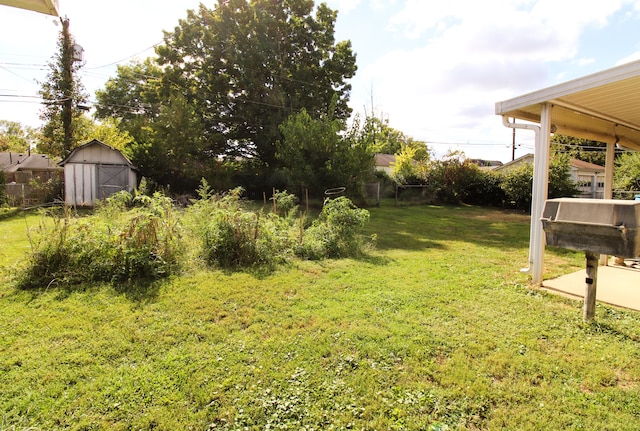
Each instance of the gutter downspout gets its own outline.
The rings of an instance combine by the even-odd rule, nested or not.
[[[534,243],[533,239],[535,238],[537,221],[533,218],[535,200],[532,198],[532,202],[530,229],[529,258],[528,256],[529,267],[520,269],[521,272],[530,274],[532,273],[534,250]],[[535,146],[537,149],[541,128],[539,125],[524,123],[515,123],[515,117],[512,123],[509,121],[509,117],[505,115],[502,116],[503,126],[514,129],[522,129],[534,131],[535,142]],[[532,190],[532,197],[535,196],[537,190]],[[533,186],[536,187],[535,180]]]

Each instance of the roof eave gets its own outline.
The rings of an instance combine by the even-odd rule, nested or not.
[[[505,115],[519,111],[531,106],[547,102],[550,103],[555,100],[574,93],[614,83],[621,80],[631,78],[640,75],[640,60],[639,60],[609,69],[549,87],[514,98],[495,103],[495,111],[496,115]]]
[[[0,4],[41,13],[54,16],[59,16],[59,9],[58,0],[0,0]]]

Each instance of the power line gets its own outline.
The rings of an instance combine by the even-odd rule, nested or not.
[[[14,72],[8,68],[5,67],[0,65],[0,69],[3,69],[8,72],[15,76],[28,82],[33,83],[33,80],[26,78]]]
[[[156,47],[162,43],[162,41],[154,44],[138,52],[116,61],[100,66],[86,68],[86,70],[94,70],[108,67],[121,63],[147,51]]]
[[[46,67],[47,65],[48,64],[36,63],[25,63],[5,62],[0,62],[0,66],[10,66],[31,67]]]
[[[29,98],[36,98],[41,99],[41,97],[40,96],[26,95],[7,94],[0,94],[0,97],[10,97]]]

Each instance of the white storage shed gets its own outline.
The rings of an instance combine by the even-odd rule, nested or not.
[[[137,183],[137,170],[127,158],[118,150],[98,140],[94,140],[74,149],[59,165],[64,167],[64,178],[65,204],[72,206],[94,206],[96,202],[122,190],[133,191]]]

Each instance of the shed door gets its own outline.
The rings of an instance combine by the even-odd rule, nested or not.
[[[103,199],[121,190],[128,190],[128,166],[122,165],[97,165],[97,195],[98,199]]]

